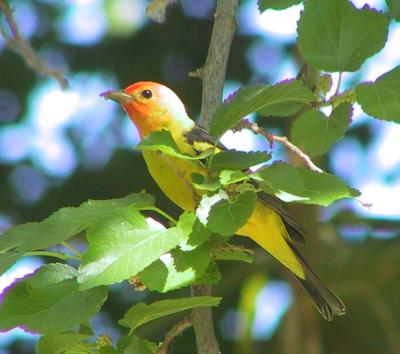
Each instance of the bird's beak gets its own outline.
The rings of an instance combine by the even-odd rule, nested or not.
[[[133,97],[130,95],[121,90],[122,91],[107,91],[99,95],[102,97],[107,98],[105,99],[110,99],[117,102],[117,103],[124,104],[128,103],[129,101],[133,100]]]

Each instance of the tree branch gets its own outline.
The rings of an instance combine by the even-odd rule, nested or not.
[[[252,131],[257,134],[264,136],[271,144],[275,141],[280,143],[284,145],[291,151],[304,161],[307,167],[313,171],[320,173],[324,171],[321,169],[312,162],[311,158],[295,145],[290,142],[285,136],[278,136],[271,134],[267,132],[261,128],[255,123],[250,122],[247,120],[243,120],[235,126],[235,130],[240,130],[246,128]]]
[[[9,30],[9,32],[5,30],[1,25],[0,27],[0,31],[5,40],[7,45],[17,53],[23,57],[27,65],[33,68],[39,74],[52,77],[57,80],[61,87],[65,89],[68,88],[68,82],[61,71],[52,68],[35,52],[31,46],[22,35],[14,18],[11,10],[6,0],[0,0],[0,10],[2,11]]]
[[[209,129],[210,124],[215,112],[222,101],[222,97],[226,70],[231,44],[236,28],[236,14],[239,0],[217,0],[216,10],[214,16],[214,21],[208,54],[203,68],[197,71],[196,76],[201,78],[203,83],[201,114],[199,125]],[[198,354],[215,354],[219,353],[219,347],[216,338],[213,323],[211,307],[192,309],[191,317],[195,332]],[[211,296],[211,286],[205,285],[192,285],[191,290],[191,296]]]
[[[236,15],[238,4],[238,0],[218,0],[216,10],[214,16],[215,18],[208,53],[205,64],[198,74],[202,79],[203,84],[202,97],[201,116],[199,121],[199,125],[208,128],[216,110],[221,103],[225,78],[226,69],[232,40],[236,29]]]
[[[173,326],[169,332],[165,335],[165,338],[162,344],[158,349],[155,354],[167,354],[170,345],[177,336],[179,335],[186,329],[192,325],[191,319],[187,317]]]

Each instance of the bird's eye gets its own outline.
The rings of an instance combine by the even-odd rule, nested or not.
[[[145,99],[149,99],[151,98],[153,94],[151,93],[153,92],[147,89],[145,91],[144,89],[141,93],[142,97],[147,98]]]

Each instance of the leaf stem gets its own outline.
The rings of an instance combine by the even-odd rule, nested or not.
[[[140,208],[140,210],[147,211],[153,211],[164,217],[165,219],[169,220],[172,224],[176,225],[178,221],[171,216],[162,210],[154,206],[150,207],[151,206],[145,206],[147,207]]]
[[[339,93],[341,83],[342,79],[342,72],[340,71],[339,73],[337,85],[334,96],[337,96]]]
[[[67,242],[65,241],[63,242],[60,243],[60,244],[69,250],[75,255],[81,259],[82,258],[82,254],[74,247]]]
[[[64,260],[72,259],[77,260],[82,260],[79,257],[65,254],[53,251],[30,251],[24,253],[24,256],[42,256],[58,258]]]

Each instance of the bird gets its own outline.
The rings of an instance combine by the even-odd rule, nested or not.
[[[236,235],[249,237],[274,257],[290,271],[305,289],[324,319],[331,321],[334,315],[343,315],[346,311],[345,306],[341,299],[330,290],[311,269],[307,262],[297,249],[295,243],[304,241],[305,232],[287,210],[281,201],[274,196],[263,192],[258,192],[256,205],[245,225],[235,232]],[[118,102],[137,128],[141,140],[154,132],[166,130],[170,133],[176,144],[183,153],[195,156],[214,146],[221,150],[226,148],[218,142],[204,129],[199,126],[188,116],[185,106],[179,97],[168,87],[159,83],[150,81],[141,81],[129,85],[125,89],[105,92],[102,97]],[[201,160],[183,159],[157,151],[144,150],[142,153],[150,175],[169,199],[185,211],[195,211],[203,193],[193,186],[191,177],[193,173],[207,175],[207,168]]]

